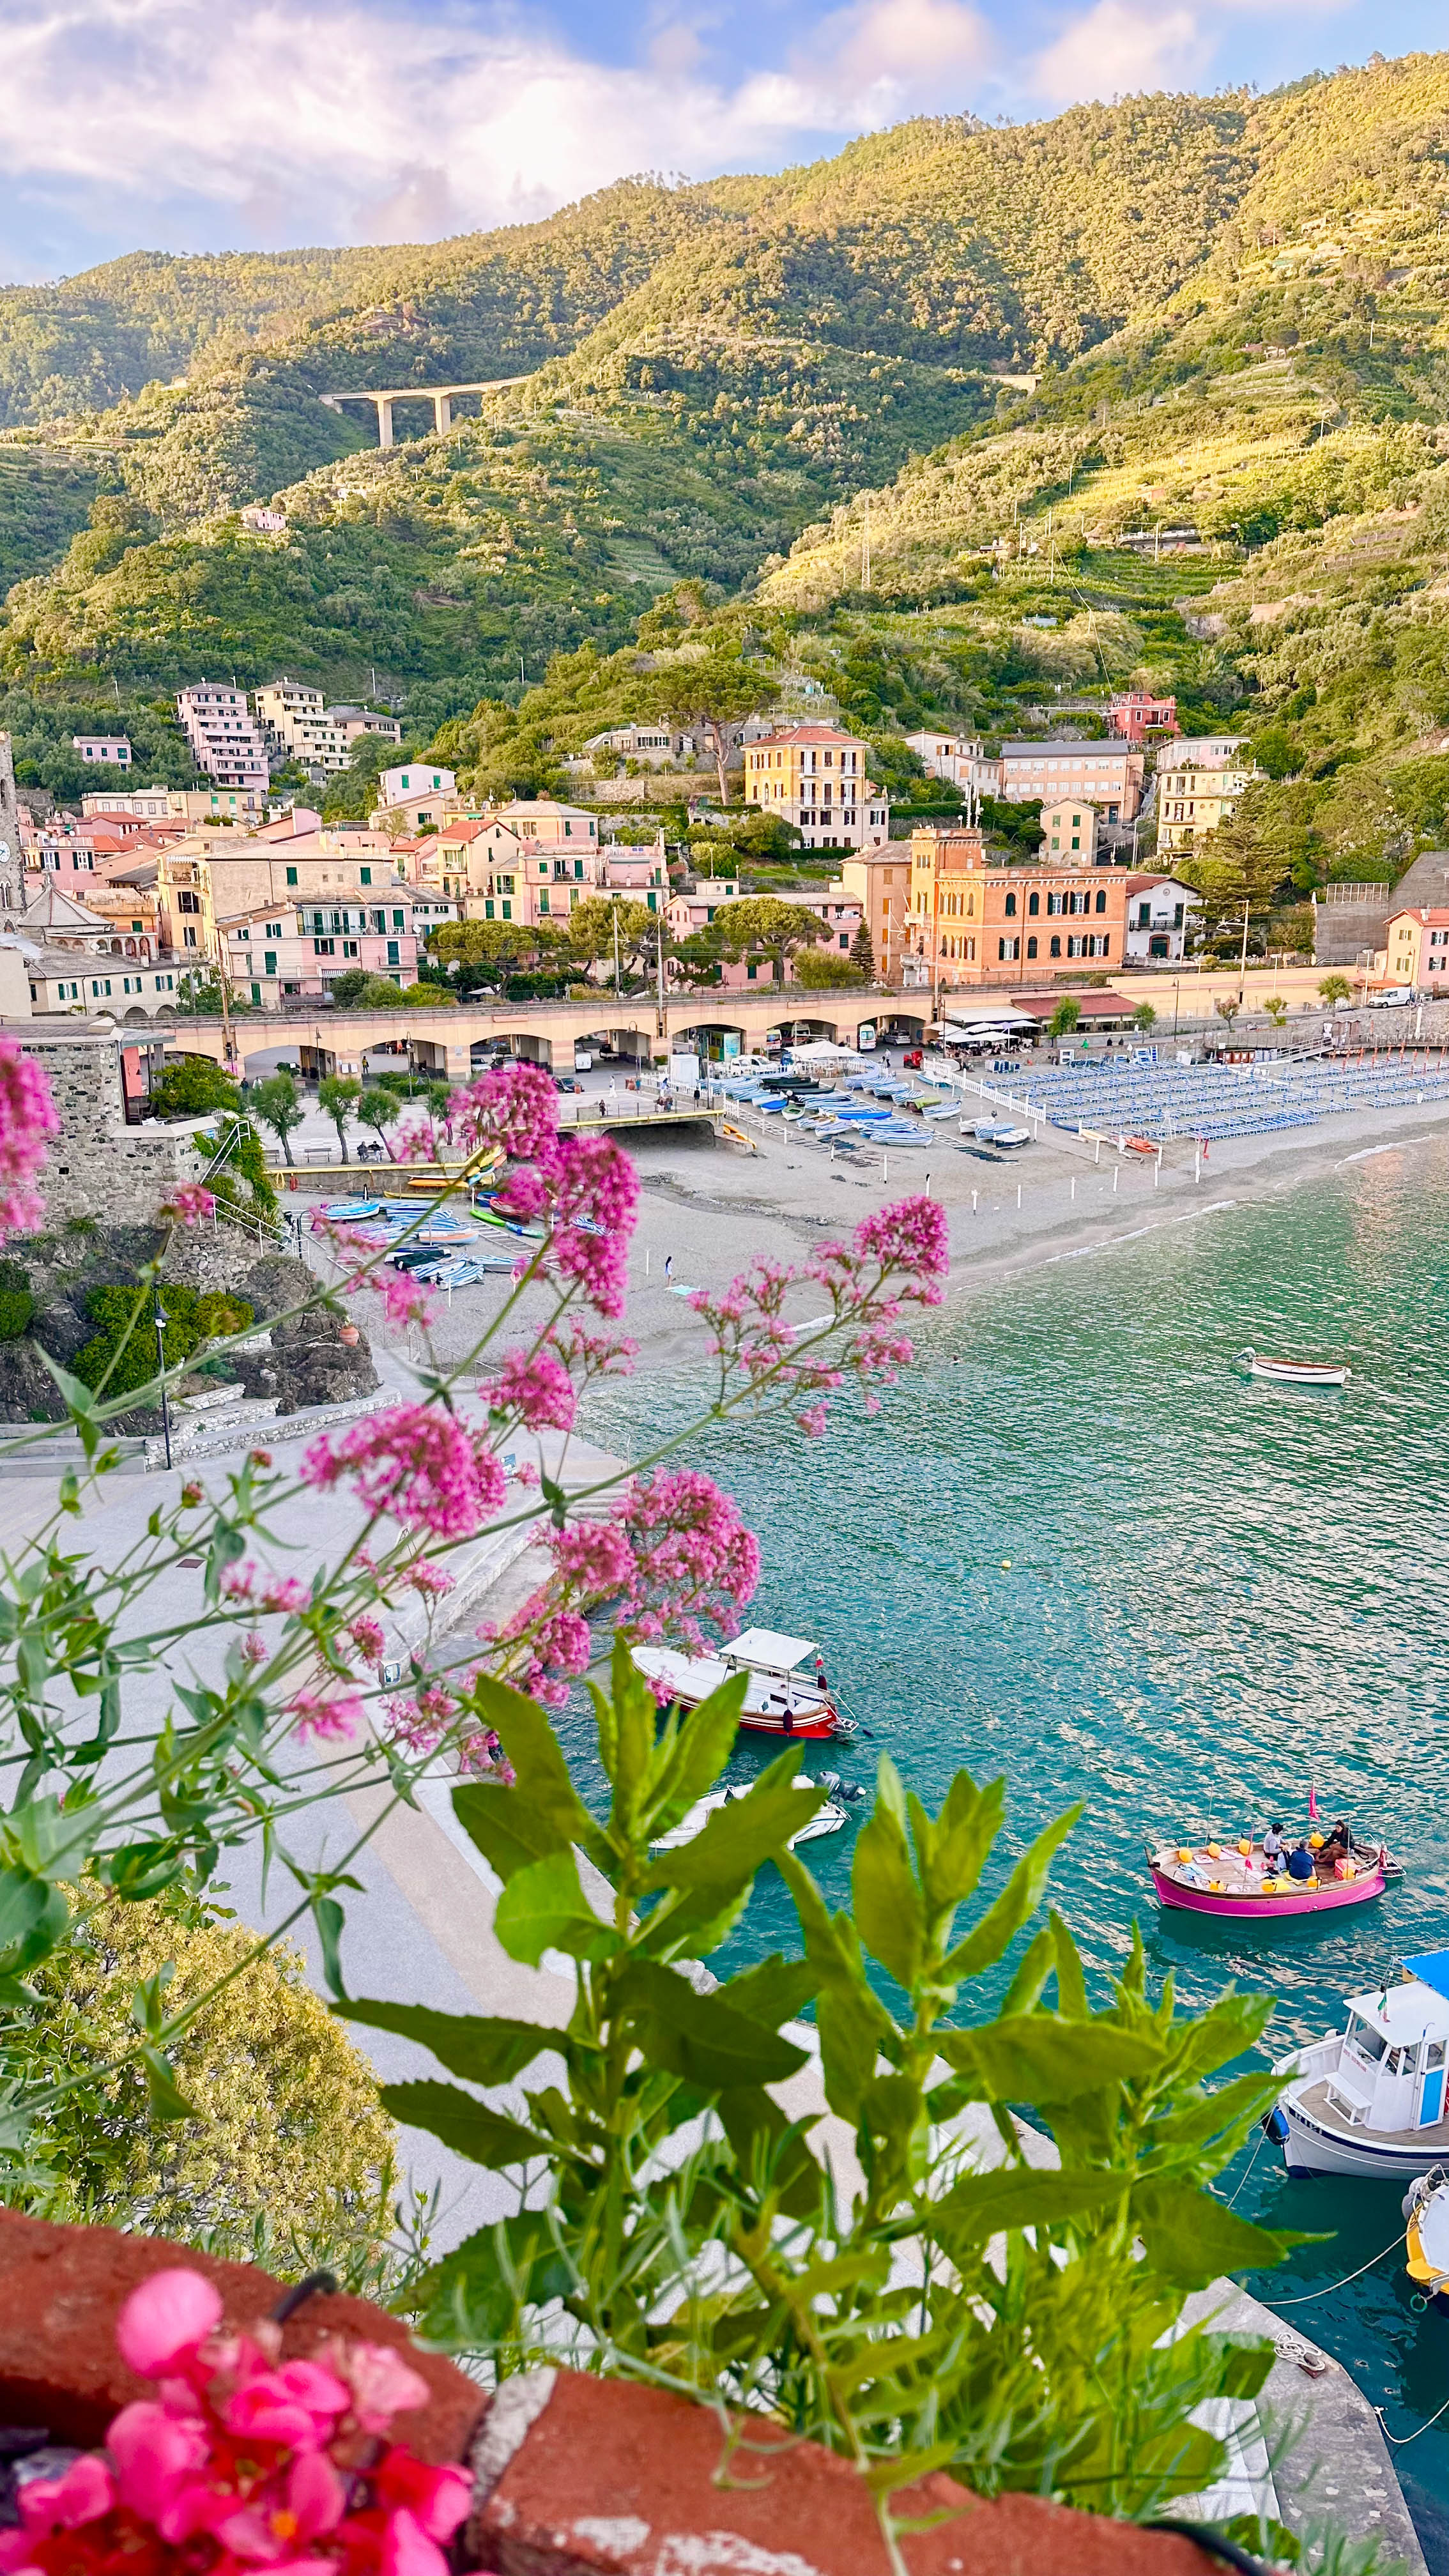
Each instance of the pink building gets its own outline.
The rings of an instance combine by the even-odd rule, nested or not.
[[[223,944],[230,984],[259,1008],[276,1010],[288,1000],[324,996],[339,973],[361,970],[405,986],[417,980],[417,954],[411,902],[398,886],[383,887],[379,901],[351,898],[328,901],[287,899],[251,905],[243,914],[217,918],[217,935]]]
[[[259,805],[265,798],[269,776],[267,757],[261,734],[252,717],[246,691],[202,681],[179,692],[175,701],[178,718],[191,745],[198,766],[221,787],[254,798]]]
[[[849,954],[862,923],[861,901],[838,879],[823,887],[812,885],[778,888],[779,899],[815,915],[822,925],[823,937],[802,954]],[[733,880],[703,880],[690,889],[670,896],[665,917],[675,939],[683,940],[716,924],[724,926],[732,903],[740,899],[738,883]],[[732,990],[774,983],[775,971],[772,959],[720,960],[720,977],[723,988]],[[786,982],[795,982],[795,957],[786,959]]]
[[[1179,732],[1175,696],[1157,697],[1145,690],[1133,688],[1113,698],[1108,707],[1111,722],[1115,735],[1139,747],[1147,743]]]

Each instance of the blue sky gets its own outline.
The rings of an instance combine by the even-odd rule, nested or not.
[[[553,8],[510,6],[507,0],[418,0],[410,7],[331,0],[1,0],[0,278],[21,283],[67,274],[136,246],[176,252],[427,238],[540,216],[628,172],[651,168],[701,178],[723,170],[775,169],[837,150],[850,136],[925,110],[1035,118],[1082,99],[1156,88],[1204,90],[1253,81],[1265,88],[1307,72],[1443,43],[1443,0],[1069,0],[698,0],[563,0]]]

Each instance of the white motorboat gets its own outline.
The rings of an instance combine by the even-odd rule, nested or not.
[[[814,1657],[818,1675],[819,1653],[817,1643],[753,1627],[704,1656],[691,1656],[670,1648],[637,1644],[631,1651],[635,1668],[682,1707],[694,1707],[738,1671],[749,1676],[739,1723],[742,1731],[785,1737],[853,1737],[856,1723],[839,1710],[828,1687],[819,1679],[803,1680],[800,1668]]]
[[[1250,1375],[1281,1384],[1315,1388],[1342,1388],[1351,1376],[1350,1367],[1272,1358],[1258,1354],[1251,1346],[1238,1354],[1238,1362]]]
[[[651,1843],[650,1848],[655,1852],[676,1848],[692,1840],[711,1814],[748,1795],[744,1786],[728,1786],[709,1793],[692,1807],[677,1825]],[[848,1822],[846,1808],[828,1797],[789,1839],[789,1848],[833,1834]],[[813,1790],[817,1784],[808,1775],[798,1774],[793,1784],[796,1789]]]
[[[1406,2268],[1417,2289],[1439,2308],[1449,2307],[1449,2174],[1437,2164],[1413,2180],[1401,2204],[1406,2223]]]
[[[1404,1960],[1404,1980],[1347,1999],[1348,2020],[1344,2031],[1295,2051],[1274,2067],[1286,2086],[1266,2126],[1282,2145],[1288,2173],[1412,2179],[1449,2152],[1449,2119],[1445,2118],[1446,2050],[1449,2046],[1449,1949]]]

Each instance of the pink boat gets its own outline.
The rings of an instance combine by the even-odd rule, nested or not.
[[[1352,1875],[1320,1875],[1310,1882],[1291,1879],[1286,1872],[1266,1872],[1260,1846],[1254,1843],[1245,1854],[1237,1843],[1193,1847],[1165,1845],[1148,1848],[1149,1865],[1158,1900],[1166,1908],[1262,1924],[1295,1915],[1314,1914],[1366,1903],[1383,1894],[1388,1878],[1401,1875],[1382,1847],[1370,1850],[1356,1844]]]

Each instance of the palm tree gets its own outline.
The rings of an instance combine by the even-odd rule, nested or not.
[[[1328,1005],[1335,1006],[1351,999],[1353,987],[1349,979],[1340,973],[1330,973],[1321,979],[1317,988],[1320,998]]]
[[[253,1117],[276,1136],[287,1165],[291,1167],[294,1161],[290,1148],[290,1136],[304,1121],[306,1113],[289,1072],[280,1071],[256,1085],[249,1094],[248,1107]]]
[[[362,1084],[351,1076],[327,1076],[318,1085],[318,1103],[336,1126],[341,1150],[341,1159],[345,1165],[350,1160],[347,1144],[346,1127],[349,1114],[361,1096]]]
[[[387,1151],[389,1160],[393,1159],[385,1131],[395,1123],[401,1113],[401,1104],[394,1092],[379,1086],[363,1090],[355,1111],[356,1121],[372,1130],[382,1141]]]
[[[1133,1015],[1133,1026],[1145,1034],[1156,1025],[1157,1016],[1154,1006],[1144,1000],[1136,1006]]]

